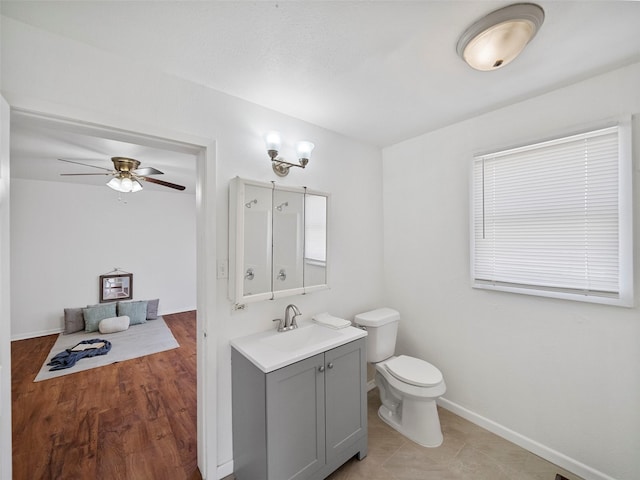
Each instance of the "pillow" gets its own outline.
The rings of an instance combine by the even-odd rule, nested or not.
[[[98,331],[100,321],[107,318],[116,316],[116,303],[108,303],[106,304],[101,304],[87,307],[83,309],[85,325],[85,332],[91,332]]]
[[[85,323],[83,313],[83,307],[77,308],[64,308],[64,334],[69,334],[84,330],[85,328]]]
[[[130,302],[118,302],[118,316],[128,316],[130,319],[130,325],[133,325],[146,323],[147,311],[147,301],[134,301]]]
[[[152,300],[148,300],[147,303],[147,310],[146,319],[149,320],[153,320],[158,318],[158,309],[159,299],[156,299]]]
[[[117,317],[112,317],[104,319],[99,322],[99,331],[104,334],[111,333],[123,331],[128,329],[130,324],[130,320],[128,316],[121,316]]]

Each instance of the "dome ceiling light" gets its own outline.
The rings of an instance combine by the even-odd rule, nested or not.
[[[516,58],[533,38],[540,28],[544,20],[544,11],[540,6],[530,3],[518,3],[496,10],[477,21],[464,32],[457,43],[457,54],[474,69],[484,71],[496,70],[508,64]]]

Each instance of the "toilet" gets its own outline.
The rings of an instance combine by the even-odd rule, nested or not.
[[[437,447],[442,444],[443,438],[435,400],[446,392],[446,387],[442,374],[435,366],[423,360],[404,355],[394,356],[397,331],[400,316],[399,312],[390,308],[381,308],[356,315],[353,323],[367,329],[367,361],[375,365],[376,370],[375,383],[379,390],[382,404],[378,411],[379,417],[393,428],[411,440],[425,447]]]

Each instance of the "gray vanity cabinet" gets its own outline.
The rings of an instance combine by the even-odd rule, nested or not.
[[[236,350],[232,348],[232,371],[234,472],[236,480],[322,480],[354,455],[361,459],[367,455],[366,360],[365,339],[361,338],[352,342],[265,374]]]

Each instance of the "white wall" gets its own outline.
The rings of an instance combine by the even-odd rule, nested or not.
[[[445,405],[485,423],[504,434],[511,430],[515,439],[567,465],[569,469],[590,478],[640,479],[640,309],[615,307],[471,289],[469,260],[470,167],[473,154],[551,137],[622,115],[640,113],[640,64],[636,64],[404,142],[383,150],[384,250],[386,302],[402,311],[398,350],[428,360],[442,369],[448,386]],[[638,170],[640,163],[640,123],[637,117],[633,120],[635,189],[634,196],[636,305],[640,300],[640,256]]]
[[[81,307],[99,302],[99,275],[108,273],[117,267],[133,274],[133,292],[135,300],[160,299],[159,313],[164,314],[196,309],[195,212],[195,195],[146,190],[138,194],[122,195],[106,187],[17,179],[12,179],[11,200],[11,259],[13,267],[11,274],[11,338],[25,338],[59,331],[63,326],[63,308],[68,307]]]
[[[229,338],[272,328],[271,319],[284,314],[284,307],[293,300],[298,305],[305,319],[322,310],[346,317],[379,305],[382,289],[381,151],[304,122],[162,73],[9,19],[2,18],[2,92],[13,106],[25,107],[48,105],[47,112],[118,127],[139,125],[142,133],[152,126],[154,131],[164,130],[217,140],[217,257],[225,260],[228,255],[228,183],[235,176],[312,188],[332,193],[329,218],[331,263],[330,290],[292,298],[251,304],[245,311],[232,313],[231,302],[227,300],[227,280],[219,280],[216,293],[218,309],[215,318],[203,319],[209,326],[209,338],[214,338],[218,345],[218,398],[206,407],[218,413],[218,462],[222,465],[232,460],[230,364]],[[295,169],[284,179],[275,178],[260,135],[271,129],[279,129],[285,141],[282,154],[289,157],[293,152],[292,143],[301,138],[312,140],[317,146],[306,170]],[[208,258],[207,262],[215,266],[216,258]],[[220,472],[226,472],[230,465],[224,465]]]

